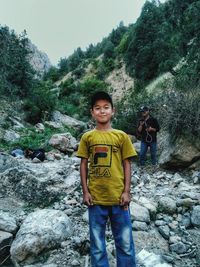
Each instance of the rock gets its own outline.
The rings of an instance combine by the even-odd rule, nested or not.
[[[37,123],[35,126],[37,132],[44,132],[45,128],[44,124],[42,123]]]
[[[30,63],[33,68],[37,73],[38,76],[40,77],[44,75],[44,73],[48,72],[51,66],[51,63],[46,53],[42,52],[29,40],[28,41],[28,49],[30,49],[31,53],[29,55],[29,59]]]
[[[19,139],[20,139],[20,135],[14,131],[12,130],[6,130],[4,135],[3,140],[5,140],[7,142],[13,142]]]
[[[181,221],[181,225],[185,226],[186,229],[190,227],[191,225],[191,217],[189,212],[184,214],[183,215]]]
[[[172,214],[176,213],[176,203],[172,198],[168,197],[161,197],[158,201],[158,210],[161,212],[168,214]]]
[[[80,262],[78,260],[74,259],[71,263],[71,266],[80,266]]]
[[[189,198],[184,198],[186,199],[181,199],[177,200],[176,204],[178,208],[179,207],[182,206],[187,208],[191,208],[195,203],[195,201]]]
[[[148,227],[146,223],[144,222],[134,221],[132,225],[133,229],[137,231],[147,231],[148,229]]]
[[[12,215],[7,212],[4,212],[0,210],[0,230],[11,233],[15,233],[16,232],[18,227],[17,224],[16,220]]]
[[[176,253],[179,254],[183,254],[187,252],[187,246],[182,242],[177,242],[179,243],[175,243],[170,245],[170,249],[171,251]]]
[[[18,166],[19,164],[18,160],[11,156],[7,154],[0,152],[0,174],[12,167]]]
[[[176,235],[172,236],[170,236],[169,240],[169,244],[179,243],[181,241],[181,237]]]
[[[10,247],[13,240],[13,235],[10,233],[2,231],[0,231],[0,264],[2,267],[1,263],[5,261],[3,260],[7,260],[6,259],[10,254]]]
[[[140,204],[148,209],[150,214],[151,219],[155,219],[155,218],[157,211],[158,204],[154,201],[146,198],[144,197],[140,197],[138,201],[139,203]]]
[[[61,134],[54,134],[49,141],[49,145],[53,146],[56,149],[60,150],[60,151],[65,153],[67,152],[71,152],[76,149],[78,144],[77,143],[76,139],[69,133],[65,133]]]
[[[37,255],[38,255],[45,250],[54,248],[59,247],[61,243],[72,235],[72,227],[71,222],[65,213],[55,210],[47,209],[36,211],[28,215],[21,226],[11,247],[11,255],[13,261],[19,263],[24,262],[29,259],[33,262],[37,259]]]
[[[62,124],[64,126],[71,127],[77,130],[79,130],[85,128],[86,128],[86,124],[84,122],[80,121],[68,116],[63,114],[58,111],[54,111],[52,117],[52,119],[54,122]]]
[[[142,250],[138,253],[137,258],[139,262],[140,263],[144,265],[142,266],[149,267],[172,267],[172,265],[167,263],[164,263],[161,256],[159,255],[154,254],[156,253],[150,253],[144,249]]]
[[[193,190],[193,188],[192,188],[191,187],[187,193],[187,191],[185,192],[181,192],[181,198],[189,198],[193,200],[200,200],[200,193],[196,192],[192,192]],[[192,190],[190,191],[191,188]]]
[[[163,225],[165,226],[159,226],[158,231],[159,229],[159,233],[166,239],[169,239],[170,234],[170,230],[168,225]]]
[[[80,175],[79,171],[74,170],[73,172],[72,170],[72,173],[68,175],[64,181],[65,185],[69,188],[70,187],[75,186],[76,183],[80,184]]]
[[[200,205],[193,207],[192,213],[191,216],[191,223],[195,226],[200,227]]]
[[[150,221],[150,215],[148,209],[134,202],[131,202],[130,206],[130,210],[131,216],[133,221],[137,221],[149,223]]]
[[[44,122],[45,126],[48,126],[49,128],[56,129],[62,129],[63,127],[61,123],[50,121],[46,121]]]
[[[31,161],[18,161],[18,165],[13,168],[8,168],[2,175],[0,172],[0,193],[4,196],[17,197],[22,200],[32,205],[38,205],[41,207],[47,206],[51,203],[57,201],[61,197],[66,195],[67,184],[65,184],[65,180],[69,174],[72,174],[75,170],[73,165],[68,158],[58,161],[48,162],[44,162],[41,164],[36,164]],[[5,160],[6,156],[3,161],[6,166],[10,166],[6,159]],[[77,183],[80,182],[80,178],[77,178]],[[0,161],[1,163],[1,156]]]
[[[172,168],[176,169],[179,168],[183,168],[183,169],[190,166],[190,165],[194,165],[194,163],[200,159],[200,149],[198,143],[198,139],[196,139],[196,144],[188,138],[182,137],[177,138],[177,139],[173,145],[171,141],[171,136],[169,132],[162,133],[162,138],[160,143],[161,149],[161,154],[159,160],[159,164],[162,166],[166,168]]]

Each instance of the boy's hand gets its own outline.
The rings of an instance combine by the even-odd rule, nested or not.
[[[129,205],[129,204],[131,200],[130,193],[124,192],[123,192],[121,196],[120,203],[121,206],[125,206]]]
[[[85,193],[83,195],[83,203],[88,206],[89,206],[93,205],[92,198],[92,197],[89,192]]]

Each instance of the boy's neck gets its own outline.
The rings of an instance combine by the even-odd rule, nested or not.
[[[111,124],[110,123],[106,124],[101,124],[97,123],[95,129],[101,131],[107,131],[112,130]]]

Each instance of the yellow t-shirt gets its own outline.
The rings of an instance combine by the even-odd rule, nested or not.
[[[125,159],[136,156],[137,154],[129,137],[125,132],[118,130],[113,129],[109,131],[101,131],[94,129],[84,134],[81,139],[77,154],[77,157],[86,158],[89,160],[89,165],[88,178],[89,182],[88,187],[93,200],[93,204],[104,205],[118,205],[120,200],[121,195],[124,189],[124,175],[122,161]]]

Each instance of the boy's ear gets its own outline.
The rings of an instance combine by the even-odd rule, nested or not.
[[[90,112],[93,117],[93,109],[90,109]]]
[[[114,115],[116,110],[114,109],[116,108],[113,108],[112,115]]]

